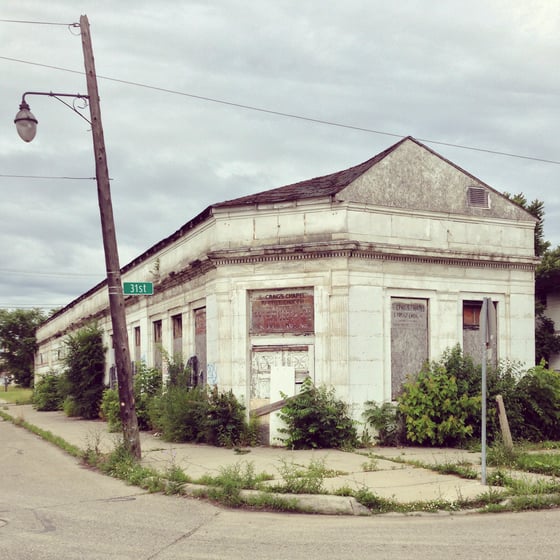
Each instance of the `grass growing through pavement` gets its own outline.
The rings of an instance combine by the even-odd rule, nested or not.
[[[400,457],[394,457],[388,460],[402,464],[406,464],[447,475],[454,475],[466,479],[474,479],[478,478],[478,474],[476,470],[472,468],[472,464],[468,461],[450,462],[441,463],[437,464],[427,463],[418,460],[404,459]]]

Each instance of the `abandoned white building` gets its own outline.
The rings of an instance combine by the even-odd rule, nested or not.
[[[350,403],[355,419],[360,419],[365,400],[386,401],[395,397],[407,375],[417,373],[425,359],[438,359],[446,349],[458,343],[475,356],[480,352],[479,315],[483,297],[491,298],[496,307],[497,333],[494,356],[534,365],[534,232],[535,218],[483,182],[409,136],[364,163],[343,171],[213,205],[122,268],[124,281],[154,281],[154,295],[126,297],[126,314],[132,358],[161,366],[161,348],[170,355],[197,356],[199,372],[206,383],[233,390],[250,411],[280,399],[280,393],[293,394],[305,376],[335,388],[338,396]],[[111,326],[105,282],[99,284],[52,316],[38,331],[37,375],[60,368],[64,337],[93,318],[103,327],[109,347]],[[270,415],[271,439],[275,436],[276,413]],[[107,368],[113,364],[109,351]]]

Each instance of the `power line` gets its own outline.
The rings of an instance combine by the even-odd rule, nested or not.
[[[40,179],[75,180],[96,180],[96,177],[83,177],[61,176],[53,176],[31,175],[26,175],[4,174],[0,174],[0,178],[15,178],[36,179]]]
[[[67,277],[82,278],[95,278],[100,276],[102,274],[82,273],[58,272],[41,272],[20,270],[10,269],[4,269],[0,268],[0,274],[27,275],[38,276],[55,277],[59,277],[63,278]]]
[[[52,22],[36,21],[16,20],[0,19],[0,22],[5,23],[9,23],[30,24],[45,25],[73,27],[80,25],[76,23],[68,23]]]
[[[199,100],[273,115],[352,130],[374,134],[403,138],[407,134],[400,134],[321,119],[254,106],[180,91],[137,82],[104,76],[98,74],[97,78],[118,83],[191,98]],[[419,137],[417,140],[426,143],[502,156],[559,165],[560,161],[537,157],[517,154],[502,151],[459,144]],[[84,72],[51,65],[22,60],[10,57],[0,56],[0,59],[83,75]]]

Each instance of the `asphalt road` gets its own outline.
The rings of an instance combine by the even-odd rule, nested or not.
[[[264,560],[289,558],[293,560],[333,559],[449,560],[554,558],[560,549],[560,511],[491,515],[449,515],[353,517],[336,517],[265,513],[225,509],[191,499],[153,495],[87,469],[52,445],[22,429],[0,420],[0,558],[17,560],[70,559],[132,559],[136,560],[199,559]]]

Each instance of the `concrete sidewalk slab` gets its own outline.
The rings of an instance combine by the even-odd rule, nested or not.
[[[142,463],[162,472],[173,466],[179,467],[194,480],[206,475],[217,476],[224,467],[250,463],[255,473],[265,472],[280,482],[282,468],[297,468],[308,467],[313,461],[322,464],[334,475],[324,479],[323,487],[330,492],[346,487],[354,489],[367,489],[375,495],[402,503],[425,501],[472,499],[488,491],[489,487],[483,486],[479,480],[470,480],[451,475],[442,475],[428,469],[404,463],[410,461],[425,465],[451,463],[468,463],[478,469],[481,455],[463,450],[424,448],[393,448],[379,447],[351,452],[336,450],[302,450],[295,451],[278,447],[255,447],[242,450],[242,454],[235,450],[195,444],[165,442],[151,433],[141,432]],[[103,452],[112,451],[120,440],[120,434],[109,433],[105,421],[89,421],[67,417],[61,412],[38,412],[30,405],[3,405],[4,410],[15,418],[20,418],[33,425],[50,432],[81,449],[96,448]]]

